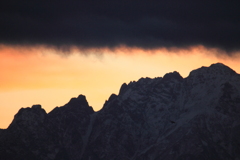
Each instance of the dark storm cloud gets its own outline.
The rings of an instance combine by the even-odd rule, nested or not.
[[[194,45],[203,45],[207,47],[217,47],[226,51],[230,51],[240,50],[240,6],[238,1],[230,0],[212,0],[208,1],[202,0],[170,0],[166,1],[156,0],[120,0],[88,0],[84,1],[72,0],[65,1],[61,0],[36,0],[38,1],[28,0],[23,1],[17,0],[0,1],[0,43],[7,44],[29,45],[40,44],[58,46],[68,46],[74,45],[84,47],[115,47],[121,45],[125,45],[131,47],[151,48],[166,47],[186,47]]]

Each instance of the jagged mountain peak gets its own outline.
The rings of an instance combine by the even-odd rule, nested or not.
[[[217,63],[213,64],[208,67],[203,66],[203,67],[196,69],[190,72],[189,77],[194,76],[204,75],[205,77],[210,76],[210,77],[217,76],[225,76],[232,75],[236,74],[236,72],[227,66],[221,63]]]
[[[72,106],[76,107],[89,106],[88,102],[87,101],[85,96],[81,94],[81,96],[80,94],[77,98],[75,97],[76,98],[71,98],[71,100],[65,105],[68,106]]]
[[[45,115],[46,113],[46,111],[41,107],[42,106],[38,104],[36,105],[32,105],[31,109],[30,107],[25,108],[21,108],[17,114],[16,113],[15,118],[24,118],[24,119],[30,116],[34,115],[38,116],[36,115]]]
[[[163,76],[163,81],[167,81],[176,80],[180,81],[184,78],[178,73],[180,72],[175,71],[173,72],[168,73]]]
[[[86,96],[85,96],[81,94],[77,97],[71,98],[69,102],[63,106],[59,107],[55,107],[50,113],[49,111],[49,116],[54,116],[60,114],[61,114],[61,115],[67,112],[72,112],[77,114],[78,113],[86,112],[88,114],[94,113],[94,111],[92,107],[90,106],[89,105],[87,101]]]
[[[166,83],[173,81],[182,81],[183,79],[183,77],[178,73],[180,72],[174,71],[166,74],[162,77],[148,78],[150,77],[141,78],[137,81],[131,81],[129,84],[123,83],[121,87],[120,88],[119,95],[123,94],[127,89],[132,88],[140,88],[142,87],[151,85],[153,87],[157,84],[165,82],[168,82]]]
[[[9,127],[16,125],[25,126],[37,125],[39,123],[43,123],[47,114],[45,110],[39,104],[37,105],[33,105],[30,109],[30,107],[25,108],[21,108],[18,112],[14,117],[14,119],[10,125]]]
[[[215,74],[219,73],[217,74],[229,75],[233,75],[237,73],[234,71],[234,70],[227,66],[222,63],[217,63],[210,65],[209,69],[210,68],[216,72],[218,72]]]
[[[124,82],[120,88],[119,93],[119,94],[123,94],[123,92],[127,89],[128,85],[125,83]]]

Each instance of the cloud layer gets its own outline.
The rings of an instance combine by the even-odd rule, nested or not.
[[[70,0],[66,1],[62,0],[50,0],[52,1],[40,0],[34,1],[30,0],[20,1],[18,0],[0,1],[0,43],[7,44],[33,45],[40,44],[52,46],[77,46],[89,48],[96,47],[117,47],[121,45],[132,47],[138,47],[148,49],[163,47],[176,47],[183,48],[191,46],[202,45],[206,47],[218,48],[228,52],[236,51],[240,51],[240,6],[238,1],[234,0],[213,0],[209,1],[197,0],[194,1],[190,0],[170,0],[166,1],[152,0],[144,0],[140,1],[134,0],[94,0],[82,1]]]

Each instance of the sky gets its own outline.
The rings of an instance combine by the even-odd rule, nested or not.
[[[106,0],[100,1],[94,0],[82,1],[68,0],[32,1],[28,0],[24,1],[11,0],[0,2],[0,105],[0,128],[7,128],[14,116],[21,107],[30,107],[34,104],[40,104],[48,112],[57,106],[64,106],[72,97],[76,97],[80,94],[86,95],[89,104],[96,111],[100,110],[104,103],[112,93],[118,94],[121,84],[136,81],[142,77],[160,77],[169,72],[177,71],[186,78],[191,70],[214,63],[221,62],[240,73],[240,2],[233,0],[218,0],[206,1],[174,0],[164,1],[147,0],[136,1],[118,0],[114,1]]]

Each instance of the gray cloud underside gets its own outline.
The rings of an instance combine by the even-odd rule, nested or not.
[[[61,0],[55,1],[47,1],[43,0],[39,1],[26,0],[24,1],[14,0],[10,1],[0,2],[0,43],[7,44],[40,44],[60,46],[75,45],[85,47],[114,47],[122,45],[146,48],[169,47],[186,47],[194,45],[203,45],[207,47],[216,47],[229,52],[240,50],[240,6],[238,1],[231,0],[213,0],[209,1],[197,0],[194,1],[190,0],[170,0],[166,1],[154,0],[143,1],[127,0],[115,1],[111,0],[95,0],[79,1],[71,0],[65,1]]]

